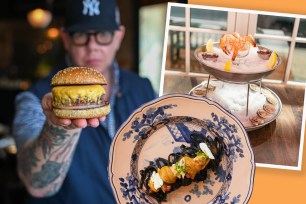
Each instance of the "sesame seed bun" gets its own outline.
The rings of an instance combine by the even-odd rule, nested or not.
[[[75,119],[82,118],[86,119],[91,118],[97,118],[105,116],[111,111],[109,103],[108,105],[103,106],[98,108],[80,109],[61,109],[53,108],[53,110],[57,117],[64,118]]]
[[[97,84],[106,85],[107,83],[103,75],[96,70],[92,68],[84,67],[69,67],[58,72],[54,75],[51,81],[51,86],[67,85],[88,84]]]

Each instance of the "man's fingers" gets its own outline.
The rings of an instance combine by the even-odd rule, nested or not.
[[[96,118],[86,119],[72,119],[58,118],[54,113],[52,107],[52,103],[53,97],[51,93],[47,93],[43,98],[41,103],[43,110],[43,111],[46,116],[49,123],[69,129],[84,128],[88,126],[94,127],[98,127],[100,123],[101,122],[105,120],[105,117]]]
[[[87,119],[87,122],[89,126],[94,127],[98,127],[100,123],[99,119],[97,118],[93,118],[91,119]]]
[[[43,110],[51,110],[52,108],[52,102],[53,98],[51,93],[47,93],[43,98],[41,103]]]
[[[104,122],[106,120],[106,116],[102,117],[98,118],[98,119],[100,122]]]
[[[88,126],[86,119],[73,119],[72,122],[73,125],[74,123],[75,127],[81,128],[84,128]]]
[[[58,117],[54,115],[55,116],[55,120],[59,123],[60,126],[68,126],[72,124],[72,121],[69,119],[58,118]]]
[[[53,111],[52,104],[53,97],[51,93],[46,93],[42,99],[41,103],[43,111],[46,116],[49,123],[59,126],[61,126],[65,127],[70,125],[71,124],[71,120],[69,119],[63,119],[59,118],[55,115]]]

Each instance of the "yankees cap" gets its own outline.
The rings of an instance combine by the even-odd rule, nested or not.
[[[67,0],[66,11],[66,19],[64,26],[64,30],[67,32],[82,32],[90,30],[103,31],[111,31],[118,30],[120,24],[120,20],[119,11],[115,0]]]

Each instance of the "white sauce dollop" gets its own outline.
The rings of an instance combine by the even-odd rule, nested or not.
[[[163,184],[163,181],[159,175],[159,174],[154,171],[152,174],[151,179],[152,183],[153,181],[154,187],[156,190],[160,188]]]
[[[215,159],[211,151],[208,147],[206,143],[200,143],[199,145],[202,151],[211,159]]]

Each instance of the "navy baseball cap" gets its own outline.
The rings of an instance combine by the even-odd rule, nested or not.
[[[66,17],[64,27],[65,32],[82,32],[90,30],[103,31],[111,31],[118,30],[120,23],[120,17],[118,8],[115,0],[67,0],[66,11]]]

